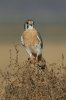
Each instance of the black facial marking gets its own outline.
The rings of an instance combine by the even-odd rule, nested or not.
[[[29,26],[27,23],[27,30]]]

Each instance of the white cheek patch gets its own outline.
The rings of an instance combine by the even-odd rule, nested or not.
[[[33,29],[33,26],[29,25],[28,28],[29,29]]]

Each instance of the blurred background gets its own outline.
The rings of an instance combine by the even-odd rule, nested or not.
[[[19,46],[21,53],[20,52],[21,59],[20,57],[21,61],[27,57],[28,56],[24,49],[24,48],[21,47],[21,40],[20,42],[21,32],[25,31],[24,30],[24,24],[25,20],[29,19],[33,19],[35,24],[35,28],[41,33],[42,33],[44,44],[43,55],[49,63],[54,62],[60,62],[62,53],[64,54],[65,60],[66,58],[66,0],[0,0],[0,66],[2,67],[7,66],[9,58],[9,49],[12,48],[14,49],[14,46],[13,46],[16,42],[20,44],[20,48]],[[14,51],[13,52],[14,54]]]

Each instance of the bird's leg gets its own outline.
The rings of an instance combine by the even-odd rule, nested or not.
[[[36,59],[37,55],[36,53],[32,53],[33,59],[33,63],[35,64],[36,63]]]
[[[38,57],[36,55],[36,63],[38,63]]]
[[[36,57],[33,53],[29,55],[31,56],[27,59],[30,61],[30,63],[35,64],[36,62]]]
[[[36,63],[36,59],[37,55],[36,53],[32,53],[31,59],[31,63],[35,64]]]
[[[42,54],[41,54],[39,56],[38,54],[37,60],[38,58],[38,62],[42,60]]]
[[[32,58],[32,54],[30,48],[26,48],[26,50],[30,57],[28,58],[29,62]]]
[[[42,61],[42,54],[38,55],[37,55],[36,59],[36,63],[40,63],[38,62]]]
[[[31,60],[30,60],[32,64],[35,64],[35,60],[36,62],[35,57],[35,56],[32,55]]]

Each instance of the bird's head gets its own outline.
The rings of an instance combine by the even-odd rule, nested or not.
[[[27,20],[24,25],[24,29],[26,30],[27,29],[33,29],[34,21],[32,20]]]

